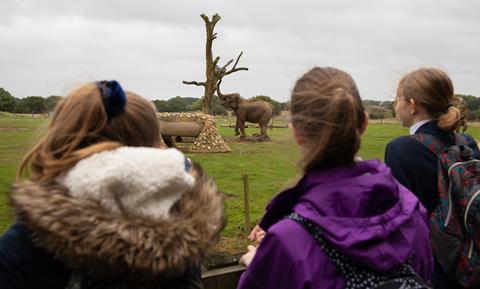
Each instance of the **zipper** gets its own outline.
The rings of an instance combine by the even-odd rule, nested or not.
[[[480,190],[477,190],[474,194],[470,199],[467,205],[466,210],[464,214],[464,222],[465,228],[467,232],[469,231],[467,223],[468,214],[471,206],[473,202],[478,195],[480,195]]]
[[[447,215],[445,221],[445,227],[447,227],[450,221],[453,209],[452,199],[451,192],[452,187],[451,172],[454,168],[460,165],[462,165],[475,162],[480,162],[480,160],[468,160],[470,161],[460,162],[454,163],[448,170],[449,183],[448,194],[448,198],[449,202]]]
[[[473,239],[470,239],[470,246],[468,252],[468,259],[472,259],[471,258],[473,254],[473,245],[474,247]]]

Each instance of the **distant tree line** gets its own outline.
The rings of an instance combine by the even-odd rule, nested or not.
[[[184,97],[177,96],[166,100],[153,100],[158,112],[177,112],[198,111],[202,110],[202,98]],[[259,95],[251,98],[251,100],[263,100],[269,102],[272,106],[276,115],[279,115],[282,110],[289,110],[289,102],[282,103],[275,100],[268,96],[263,95]],[[228,115],[228,110],[221,105],[221,100],[216,96],[214,96],[213,101],[212,115]]]
[[[369,115],[370,119],[383,119],[390,118],[394,117],[393,105],[393,101],[380,101],[368,100],[364,100],[363,102],[364,106],[367,111]]]
[[[0,87],[0,111],[15,113],[47,113],[53,111],[58,102],[63,98],[57,95],[52,95],[48,97],[34,96],[30,96],[23,98],[18,98],[13,96],[5,89]],[[202,111],[202,99],[194,97],[185,97],[177,96],[166,100],[154,100],[153,102],[158,112],[174,112],[197,111]],[[264,100],[272,104],[276,115],[280,114],[280,111],[289,109],[289,102],[282,103],[275,100],[268,96],[262,95],[251,98],[254,100]],[[216,95],[213,99],[213,106],[212,113],[215,115],[228,115],[228,110],[221,105],[221,101]]]
[[[53,95],[47,97],[35,96],[30,96],[23,98],[16,98],[3,88],[0,88],[0,111],[15,113],[47,113],[53,111],[56,105],[62,98],[61,96]],[[198,111],[202,110],[202,98],[176,96],[167,100],[152,100],[158,112],[177,112]],[[364,100],[363,103],[371,119],[384,119],[394,117],[393,105],[394,101],[386,101]],[[468,107],[469,113],[467,117],[468,121],[480,121],[480,98],[472,95],[467,95],[457,94],[456,96],[463,98]],[[263,95],[259,95],[251,98],[251,100],[263,100],[269,102],[274,109],[275,115],[279,115],[281,111],[290,109],[290,101],[284,102],[279,102],[268,96]],[[213,102],[212,114],[217,115],[228,115],[228,110],[221,105],[221,100],[215,95]]]
[[[47,113],[53,111],[56,105],[62,98],[61,96],[52,95],[47,97],[35,96],[30,96],[23,98],[16,98],[3,88],[0,88],[0,111],[15,113],[36,113],[34,114]],[[158,112],[177,112],[198,111],[202,111],[202,99],[200,98],[176,96],[167,100],[152,100]],[[261,95],[251,98],[253,100],[263,100],[268,102],[273,105],[274,110],[277,115],[283,110],[289,110],[289,102],[282,103],[275,100],[268,96]],[[215,115],[228,115],[228,110],[221,105],[221,101],[216,95],[213,100],[213,106],[212,113]]]
[[[62,97],[60,96],[53,95],[45,98],[40,96],[30,96],[23,98],[18,98],[11,95],[8,91],[3,88],[0,88],[0,111],[15,113],[33,113],[38,114],[43,113],[47,113],[53,110],[58,102]]]
[[[365,108],[368,112],[371,119],[380,119],[391,118],[395,116],[393,108],[394,102],[392,101],[384,101],[364,100],[363,103]],[[468,108],[467,121],[480,121],[480,98],[472,95],[467,95],[457,94],[456,96],[463,98]]]
[[[472,95],[465,95],[457,94],[457,96],[462,97],[466,103],[469,111],[467,118],[468,121],[479,121],[480,119],[480,98],[477,97]]]

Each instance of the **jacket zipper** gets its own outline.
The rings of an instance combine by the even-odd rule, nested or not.
[[[470,246],[468,252],[468,259],[472,259],[471,258],[473,254],[473,245],[474,247],[473,239],[470,238]]]
[[[480,190],[477,190],[474,194],[470,199],[467,205],[466,210],[464,214],[464,224],[467,231],[467,232],[469,231],[467,223],[468,214],[471,206],[473,202],[478,195],[480,195]]]

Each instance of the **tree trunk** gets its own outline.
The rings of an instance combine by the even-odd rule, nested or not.
[[[215,67],[219,59],[213,59],[212,46],[213,40],[217,37],[214,33],[214,28],[216,24],[221,18],[218,14],[213,15],[211,22],[206,15],[202,14],[201,17],[205,21],[206,31],[206,80],[204,92],[204,97],[202,105],[202,112],[206,114],[211,114],[213,105],[213,99],[216,88],[216,84],[218,80],[215,74]]]
[[[182,81],[185,84],[200,86],[204,86],[204,92],[202,106],[202,112],[206,114],[211,114],[213,107],[213,99],[217,86],[218,81],[225,76],[237,71],[249,69],[245,67],[236,67],[243,52],[240,53],[233,67],[227,71],[227,67],[233,62],[233,58],[222,67],[218,67],[218,63],[220,59],[218,56],[213,58],[212,48],[213,40],[216,39],[216,33],[213,32],[216,24],[221,18],[218,14],[214,14],[211,20],[204,14],[200,14],[201,18],[204,20],[206,29],[206,81],[202,82],[192,81]]]

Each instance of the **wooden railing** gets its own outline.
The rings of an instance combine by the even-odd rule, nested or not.
[[[235,265],[228,267],[217,269],[207,271],[202,274],[202,278],[204,289],[236,289],[241,274],[245,271],[245,267],[240,265]]]

